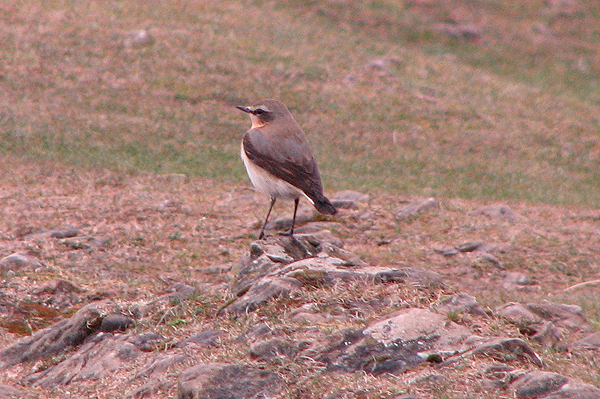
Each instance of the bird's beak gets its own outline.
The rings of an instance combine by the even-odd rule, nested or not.
[[[239,105],[235,106],[235,107],[247,113],[252,113],[252,110],[248,107],[244,106],[240,106]]]

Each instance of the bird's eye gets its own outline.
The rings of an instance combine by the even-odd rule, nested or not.
[[[267,112],[263,109],[260,108],[255,110],[255,114],[260,115],[265,113]]]

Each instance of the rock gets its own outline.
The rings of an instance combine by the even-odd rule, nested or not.
[[[421,287],[438,287],[443,285],[441,276],[437,273],[429,270],[411,267],[395,268],[382,268],[370,267],[372,273],[371,275],[375,283],[405,283]]]
[[[236,338],[236,341],[241,342],[253,342],[259,339],[264,338],[274,333],[273,329],[266,323],[260,323],[241,334]]]
[[[182,342],[177,345],[179,347],[184,347],[190,344],[194,344],[198,345],[202,347],[215,347],[219,346],[220,339],[226,334],[223,330],[218,330],[212,329],[197,334],[189,338]]]
[[[100,379],[116,371],[127,364],[136,360],[141,352],[135,344],[129,341],[129,337],[125,335],[115,336],[109,333],[101,333],[88,340],[73,354],[58,364],[26,377],[24,383],[47,388],[65,385],[75,381]]]
[[[149,352],[157,350],[158,346],[164,346],[166,339],[162,336],[153,332],[149,332],[129,337],[129,342],[133,343],[143,351]]]
[[[284,357],[293,358],[298,351],[297,344],[293,341],[276,337],[265,341],[261,341],[254,344],[250,347],[249,352],[251,358],[256,360],[269,361],[275,358]]]
[[[531,336],[530,340],[537,342],[541,345],[547,347],[556,347],[561,339],[561,333],[559,329],[551,322],[543,322],[540,327],[536,329],[535,333]]]
[[[186,370],[179,376],[178,381],[179,390],[178,397],[182,399],[203,399],[226,398],[259,398],[274,397],[282,391],[284,384],[283,379],[276,373],[247,366],[218,363],[211,363],[207,364],[201,364]]]
[[[266,277],[258,283],[254,285],[238,300],[234,302],[231,306],[224,308],[225,312],[229,314],[239,315],[254,311],[260,306],[264,304],[270,299],[289,294],[293,290],[303,286],[301,282],[294,278],[286,277]]]
[[[350,190],[343,190],[333,194],[331,198],[333,200],[344,200],[360,202],[370,202],[370,195]]]
[[[381,320],[375,322],[366,327],[363,332],[378,341],[388,345],[400,342],[422,342],[421,346],[418,351],[426,358],[430,352],[459,352],[468,349],[471,344],[471,333],[467,328],[450,321],[446,317],[425,309],[415,308],[409,308],[397,312]]]
[[[568,382],[568,378],[559,374],[550,372],[535,371],[527,374],[516,381],[513,385],[515,389],[517,398],[542,398],[558,390]]]
[[[506,388],[514,379],[512,372],[514,371],[514,367],[501,363],[493,363],[490,365],[486,366],[483,371],[483,375],[485,378],[481,385],[485,388],[490,389]]]
[[[73,283],[64,279],[56,278],[48,289],[49,292],[56,293],[81,293],[85,291]]]
[[[550,322],[559,329],[559,334],[564,331],[573,332],[591,332],[592,330],[579,306],[573,305],[556,304],[548,301],[542,301],[542,303],[523,305],[519,303],[509,303],[502,306],[496,310],[499,315],[522,328],[524,332],[533,335],[543,329],[547,325],[543,322]]]
[[[527,360],[540,367],[544,365],[543,361],[539,357],[528,344],[526,344],[523,340],[516,338],[500,338],[492,341],[486,342],[467,352],[460,356],[463,357],[470,354],[478,356],[489,356],[500,361],[507,361],[516,358]]]
[[[0,351],[0,369],[2,369],[15,364],[44,358],[58,354],[66,349],[81,345],[85,339],[96,331],[101,324],[103,317],[112,306],[111,302],[107,301],[92,303],[84,307],[77,312],[69,319],[63,320],[45,329],[40,330],[30,337],[24,338],[18,341],[14,344]]]
[[[100,331],[106,332],[125,331],[134,324],[134,320],[131,318],[121,314],[110,314],[103,318],[99,328]]]
[[[155,40],[153,36],[148,33],[145,29],[135,31],[128,33],[126,38],[123,43],[125,47],[132,48],[140,48],[150,46],[154,44]]]
[[[478,41],[482,39],[481,29],[473,25],[465,24],[438,23],[434,25],[434,29],[453,38],[458,39],[465,39],[471,41]]]
[[[139,371],[135,375],[132,380],[142,379],[146,382],[141,386],[128,393],[125,398],[138,399],[152,397],[157,397],[157,393],[161,390],[166,390],[171,386],[175,384],[166,378],[168,371],[174,366],[184,362],[188,359],[183,355],[164,354],[160,354],[153,359]]]
[[[522,217],[514,211],[509,207],[504,205],[487,205],[489,206],[484,206],[477,209],[477,213],[478,212],[490,217],[508,221],[512,222],[516,221]]]
[[[581,350],[600,350],[600,332],[596,332],[589,335],[572,343],[571,346],[572,349]]]
[[[592,330],[580,306],[575,305],[557,304],[545,300],[540,303],[534,304],[528,304],[527,308],[545,320],[551,321],[558,327],[564,328],[571,331],[591,332]]]
[[[429,211],[439,209],[440,205],[436,199],[432,198],[428,198],[428,199],[420,201],[414,202],[402,208],[394,214],[397,220],[403,220],[416,215],[422,214]]]
[[[460,313],[465,313],[480,316],[487,316],[486,312],[481,308],[476,299],[476,298],[466,293],[459,293],[451,296],[451,297],[443,299],[435,308],[439,312],[447,314],[451,312]]]
[[[10,272],[14,273],[22,270],[26,269],[30,271],[35,271],[38,269],[44,267],[40,260],[36,257],[34,252],[30,251],[25,251],[23,252],[19,252],[12,254],[0,259],[0,272],[4,275]]]
[[[415,342],[403,342],[399,341],[388,345],[356,330],[346,330],[334,338],[333,344],[323,350],[317,360],[326,364],[327,370],[353,372],[359,371],[377,375],[385,373],[400,373],[413,368],[425,361],[418,353],[422,346]]]
[[[60,239],[66,238],[70,238],[78,236],[80,233],[79,229],[75,228],[60,228],[62,229],[53,230],[48,232],[50,236],[50,237]]]
[[[299,226],[302,224],[315,221],[319,213],[315,209],[311,208],[303,208],[298,210],[295,222],[295,226]],[[286,231],[290,229],[292,224],[292,216],[288,216],[280,218],[267,222],[266,229],[271,230]]]
[[[7,385],[0,385],[0,398],[5,399],[9,399],[14,398],[14,399],[27,397],[24,391],[21,390]]]
[[[526,290],[530,287],[538,284],[538,282],[529,278],[528,276],[523,273],[517,272],[508,272],[502,282],[503,287],[508,290]]]

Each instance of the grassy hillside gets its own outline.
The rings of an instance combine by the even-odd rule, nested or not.
[[[240,138],[250,123],[233,105],[268,97],[280,99],[288,105],[313,142],[328,191],[347,188],[394,193],[600,206],[600,92],[597,87],[600,75],[600,6],[594,1],[475,2],[464,0],[441,2],[429,0],[357,2],[209,1],[116,2],[28,1],[7,0],[0,9],[1,73],[0,112],[0,153],[31,159],[59,160],[79,167],[199,175],[230,181],[247,179],[238,155]],[[146,28],[152,39],[137,41],[135,32]]]

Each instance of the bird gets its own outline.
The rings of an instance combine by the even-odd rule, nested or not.
[[[249,177],[252,183],[258,191],[270,197],[270,205],[259,235],[259,240],[264,238],[265,229],[274,205],[278,199],[294,201],[294,207],[292,223],[289,233],[281,233],[293,237],[297,210],[301,196],[305,196],[320,213],[328,215],[336,214],[337,210],[324,194],[320,173],[309,143],[303,130],[293,117],[288,108],[281,102],[271,99],[267,99],[248,106],[237,105],[236,107],[249,115],[252,123],[250,128],[243,137],[241,148],[241,157]]]

